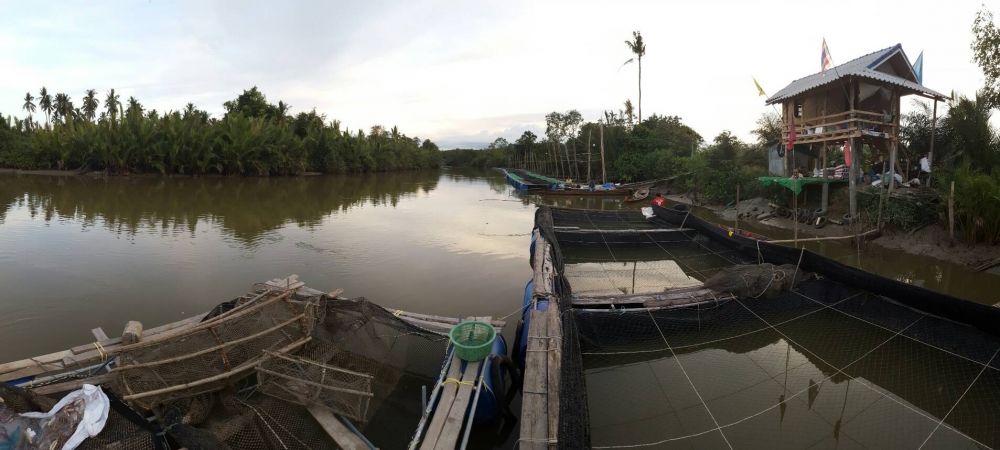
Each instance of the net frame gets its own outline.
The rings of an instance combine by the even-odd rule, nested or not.
[[[288,355],[271,351],[264,351],[265,356],[256,366],[259,392],[283,400],[306,406],[321,405],[336,413],[363,423],[366,419],[369,405],[374,394],[372,388],[373,376],[296,356]]]

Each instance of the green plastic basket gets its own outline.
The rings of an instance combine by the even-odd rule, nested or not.
[[[455,353],[460,359],[471,362],[480,361],[486,358],[490,353],[494,341],[496,337],[496,332],[493,326],[488,323],[477,321],[468,321],[460,323],[452,328],[449,333],[450,342],[455,346]]]

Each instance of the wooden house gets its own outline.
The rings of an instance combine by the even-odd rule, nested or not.
[[[796,80],[766,100],[767,105],[781,105],[783,124],[782,147],[790,150],[783,152],[783,176],[790,176],[796,169],[807,175],[817,168],[828,168],[827,150],[849,148],[852,162],[850,170],[850,213],[856,218],[856,185],[864,159],[863,149],[886,155],[894,173],[900,173],[896,158],[899,138],[900,100],[903,96],[916,95],[933,100],[935,117],[937,101],[948,97],[922,85],[901,46],[897,45],[868,54],[818,73]],[[806,165],[802,166],[803,157],[796,157],[795,152],[806,153]],[[895,182],[890,176],[889,190],[893,189]]]

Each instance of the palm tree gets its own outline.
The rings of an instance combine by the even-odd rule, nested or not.
[[[116,94],[114,89],[112,88],[107,94],[105,102],[105,106],[109,117],[110,117],[111,122],[114,122],[117,115],[120,104],[119,99],[119,95]]]
[[[52,98],[45,87],[42,87],[40,91],[39,102],[39,106],[46,115],[46,125],[48,125],[50,115],[53,111],[53,105]]]
[[[72,115],[74,109],[69,96],[64,93],[57,93],[54,98],[53,107],[55,113],[53,118],[58,119],[63,118],[64,121]]]
[[[36,106],[34,102],[34,98],[30,92],[27,92],[24,99],[23,109],[28,113],[28,122],[30,126],[31,120],[31,114],[36,111]]]
[[[137,114],[141,116],[143,112],[143,108],[141,104],[135,97],[130,96],[128,100],[128,106],[126,110],[128,114]]]
[[[96,97],[96,90],[92,89],[88,89],[84,98],[82,107],[85,117],[89,120],[93,120],[96,116],[97,109],[99,105],[99,101]]]
[[[626,61],[623,65],[628,64],[636,60],[638,63],[638,122],[641,123],[641,96],[641,60],[646,51],[645,44],[639,31],[633,31],[633,41],[626,40],[625,43],[636,57]]]

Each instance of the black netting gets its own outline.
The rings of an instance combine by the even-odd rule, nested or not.
[[[562,247],[563,240],[555,241],[554,251],[565,264],[670,260],[701,282],[722,271],[720,277],[748,274],[731,267],[749,263],[785,264],[785,275],[795,274],[796,283],[760,296],[740,291],[734,299],[666,309],[572,309],[568,279],[561,277],[564,337],[574,336],[564,343],[563,387],[571,380],[582,392],[564,395],[561,420],[579,420],[570,428],[560,427],[560,443],[583,437],[595,448],[652,447],[661,448],[724,447],[797,448],[830,447],[996,447],[1000,439],[992,414],[1000,404],[1000,340],[995,333],[1000,328],[997,308],[971,303],[863,272],[809,252],[730,236],[727,231],[682,211],[657,209],[659,220],[698,231],[684,234],[689,242],[645,247],[604,245]],[[580,212],[565,213],[541,208],[536,219],[544,234],[554,218],[580,218]],[[738,286],[710,282],[718,291],[739,291]],[[761,276],[749,283],[763,291],[769,278]],[[794,269],[801,257],[801,269],[818,273],[816,279]],[[606,266],[613,285],[618,266]],[[579,362],[567,361],[565,355],[579,355]]]

